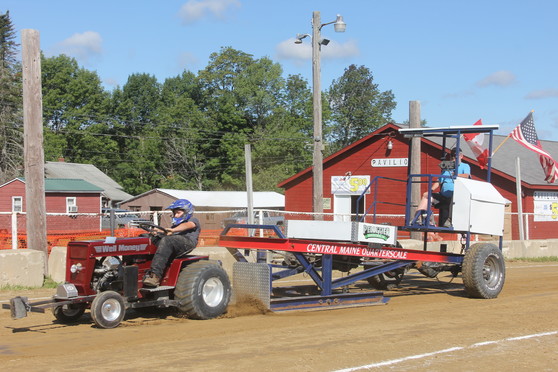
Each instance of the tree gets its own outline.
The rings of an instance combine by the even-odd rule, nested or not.
[[[159,111],[160,127],[164,137],[162,144],[164,153],[168,155],[162,165],[164,176],[160,187],[173,188],[179,188],[203,190],[210,181],[206,175],[207,163],[205,148],[211,146],[211,139],[207,130],[208,122],[207,117],[198,106],[196,101],[200,99],[200,89],[195,75],[190,72],[185,72],[180,76],[166,79],[162,88],[162,104]]]
[[[335,152],[361,138],[391,119],[391,113],[396,107],[393,94],[390,90],[382,92],[378,89],[378,85],[373,83],[373,76],[370,70],[364,66],[350,65],[341,77],[333,82],[328,92],[333,121],[328,129],[328,138],[331,143],[329,153]]]
[[[163,133],[159,127],[160,120],[159,111],[161,104],[161,85],[154,76],[147,74],[132,74],[122,88],[118,88],[113,91],[110,108],[111,123],[109,132],[118,144],[117,156],[121,159],[110,174],[130,193],[138,194],[159,186],[164,176],[161,168],[167,154],[163,153],[162,138],[168,133]]]
[[[113,147],[110,138],[99,136],[107,130],[107,112],[109,96],[102,87],[100,79],[96,73],[79,67],[75,59],[64,55],[48,58],[42,57],[42,82],[45,149],[45,160],[55,160],[61,157],[73,162],[86,163],[92,163],[106,166],[104,152],[108,148]]]
[[[220,53],[212,53],[207,67],[199,73],[199,80],[203,95],[202,109],[207,113],[207,124],[211,131],[211,146],[205,148],[208,158],[207,169],[217,182],[213,186],[225,189],[244,189],[244,143],[254,142],[254,134],[266,133],[266,128],[277,123],[273,118],[281,97],[284,81],[281,75],[283,69],[268,58],[255,59],[249,54],[228,47],[221,49]]]
[[[299,75],[289,75],[281,91],[280,102],[274,109],[267,126],[256,131],[253,135],[253,176],[254,190],[271,190],[282,191],[277,188],[278,183],[309,166],[312,161],[313,112],[312,105],[312,93],[307,82]]]
[[[14,41],[15,37],[15,33],[8,11],[4,14],[0,14],[0,184],[21,175],[23,168],[23,132],[21,67],[16,58],[18,44]]]

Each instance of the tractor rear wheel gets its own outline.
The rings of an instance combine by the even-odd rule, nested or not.
[[[465,253],[462,270],[462,274],[465,290],[471,297],[489,299],[496,298],[501,291],[503,287],[505,279],[505,264],[503,255],[499,248],[493,244],[489,243],[476,243],[469,248]]]
[[[96,325],[102,328],[108,329],[117,327],[124,318],[126,309],[125,303],[123,298],[119,293],[112,291],[106,291],[98,294],[93,301],[91,307],[91,316]]]
[[[177,281],[174,293],[176,299],[179,303],[178,307],[180,311],[185,313],[189,318],[198,319],[210,319],[221,315],[226,311],[231,295],[231,285],[226,271],[215,261],[202,260],[191,264],[182,269]]]
[[[74,322],[78,320],[84,313],[87,305],[83,303],[84,304],[70,304],[57,306],[52,309],[53,314],[58,321],[65,324]]]

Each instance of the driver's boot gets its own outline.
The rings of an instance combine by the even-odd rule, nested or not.
[[[143,282],[144,286],[149,287],[156,287],[158,286],[160,282],[160,278],[155,274],[154,273],[150,273],[144,278]]]

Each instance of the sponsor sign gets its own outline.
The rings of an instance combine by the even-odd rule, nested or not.
[[[395,226],[364,223],[358,223],[356,241],[370,243],[375,243],[391,245],[395,245],[397,237],[397,229]]]
[[[534,221],[558,221],[558,192],[548,191],[534,191]]]
[[[106,245],[100,245],[94,247],[96,253],[123,253],[132,251],[137,252],[143,251],[147,249],[147,244],[134,244],[130,245],[124,244],[108,244]]]
[[[358,176],[353,175],[349,176],[331,176],[331,188],[332,194],[341,195],[361,195],[370,183],[370,176],[368,175]],[[370,194],[370,190],[367,190],[366,194]]]
[[[408,252],[400,249],[382,248],[361,247],[346,245],[331,244],[309,243],[306,247],[306,252],[311,253],[357,256],[392,259],[408,259]]]

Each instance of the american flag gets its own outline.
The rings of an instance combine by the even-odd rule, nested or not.
[[[510,136],[516,141],[525,147],[539,154],[540,156],[540,162],[543,168],[545,175],[545,180],[550,183],[554,183],[557,178],[558,180],[558,169],[555,164],[555,162],[551,155],[542,148],[535,129],[533,115],[531,111],[524,120],[511,132]]]

